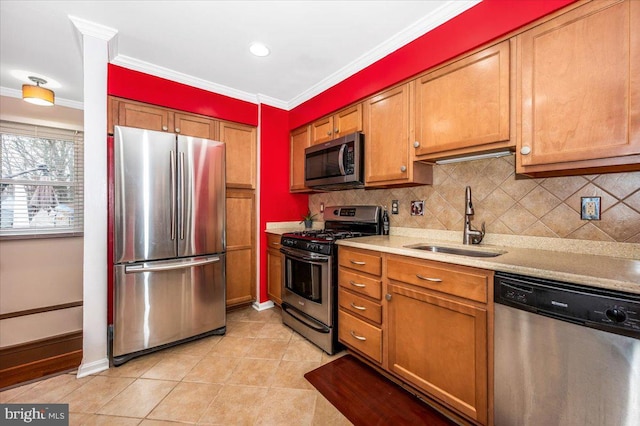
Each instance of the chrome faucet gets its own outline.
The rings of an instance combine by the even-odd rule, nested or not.
[[[482,240],[485,234],[485,224],[483,221],[481,230],[474,230],[471,226],[471,218],[474,214],[474,210],[472,202],[471,191],[470,186],[467,186],[465,192],[465,222],[463,234],[463,244],[467,245],[472,244],[479,244]]]

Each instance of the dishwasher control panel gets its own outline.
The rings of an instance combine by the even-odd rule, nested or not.
[[[507,305],[523,310],[611,332],[640,338],[640,295],[638,295],[533,277],[527,277],[513,274],[501,273],[496,273],[494,284],[494,298],[496,303]]]

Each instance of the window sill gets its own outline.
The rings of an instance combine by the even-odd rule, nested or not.
[[[84,233],[81,231],[70,231],[68,232],[43,233],[31,234],[8,234],[0,235],[0,241],[11,240],[38,239],[60,238],[79,237],[83,237]]]

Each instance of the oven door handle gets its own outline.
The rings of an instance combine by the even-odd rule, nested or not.
[[[309,262],[314,263],[324,263],[329,262],[330,256],[309,256],[301,255],[289,249],[281,248],[279,251],[287,256],[297,260]]]
[[[329,333],[330,331],[329,327],[319,323],[314,319],[301,312],[290,306],[285,303],[282,303],[281,308],[293,318],[305,325],[319,332],[324,333]]]

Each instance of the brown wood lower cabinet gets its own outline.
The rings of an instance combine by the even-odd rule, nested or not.
[[[439,399],[463,414],[485,425],[487,421],[487,395],[488,391],[487,370],[487,310],[441,296],[436,296],[426,291],[417,291],[406,285],[391,285],[387,286],[390,300],[387,304],[388,310],[388,339],[389,370],[426,393]]]
[[[406,385],[416,393],[425,396],[437,406],[468,422],[485,425],[493,423],[493,394],[492,390],[493,336],[491,325],[493,321],[493,272],[485,270],[408,257],[355,249],[348,247],[339,247],[339,339],[354,353]],[[377,259],[381,259],[381,272],[371,275],[347,268],[355,260],[357,266],[378,264]]]
[[[267,290],[269,298],[278,305],[281,305],[282,301],[282,273],[283,255],[279,252],[281,236],[276,234],[267,234]]]
[[[226,201],[226,220],[227,242],[226,265],[226,305],[229,307],[248,303],[256,300],[255,235],[255,195],[253,190],[227,190]]]

